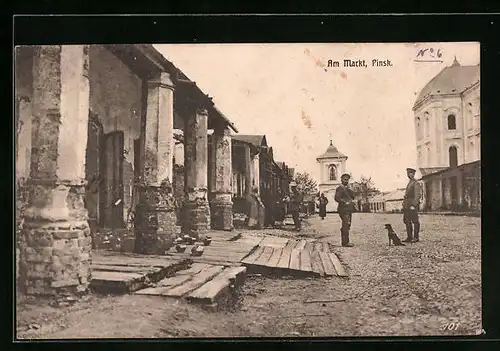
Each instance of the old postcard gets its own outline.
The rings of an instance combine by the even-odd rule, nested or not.
[[[476,42],[437,42],[425,43],[149,44],[20,46],[15,48],[16,247],[17,339],[154,338],[199,337],[258,337],[476,335],[483,333],[481,315],[480,45]]]

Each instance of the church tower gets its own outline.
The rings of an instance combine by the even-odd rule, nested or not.
[[[320,167],[320,176],[319,193],[324,193],[328,200],[327,212],[337,212],[337,204],[334,199],[336,189],[341,183],[340,176],[345,172],[347,156],[339,152],[337,148],[333,144],[332,140],[330,140],[330,144],[325,152],[316,159]]]

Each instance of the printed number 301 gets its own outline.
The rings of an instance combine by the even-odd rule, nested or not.
[[[458,328],[460,324],[460,322],[456,322],[458,323],[445,323],[442,328],[443,331],[447,331],[446,330],[450,331],[454,331],[458,330]]]

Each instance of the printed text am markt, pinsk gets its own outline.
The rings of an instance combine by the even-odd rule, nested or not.
[[[337,61],[329,59],[328,62],[327,67],[340,67],[341,65],[344,67],[363,67],[367,68],[369,66],[368,65],[365,59],[352,60],[350,59],[345,59],[341,61]],[[380,59],[373,59],[372,58],[370,67],[392,67],[393,65],[391,61],[387,59],[382,60]]]

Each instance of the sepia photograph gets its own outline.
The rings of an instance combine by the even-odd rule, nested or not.
[[[472,336],[482,334],[481,218],[480,42],[382,42],[378,43],[86,44],[16,46],[14,54],[16,252],[15,331],[17,340],[254,337]]]

